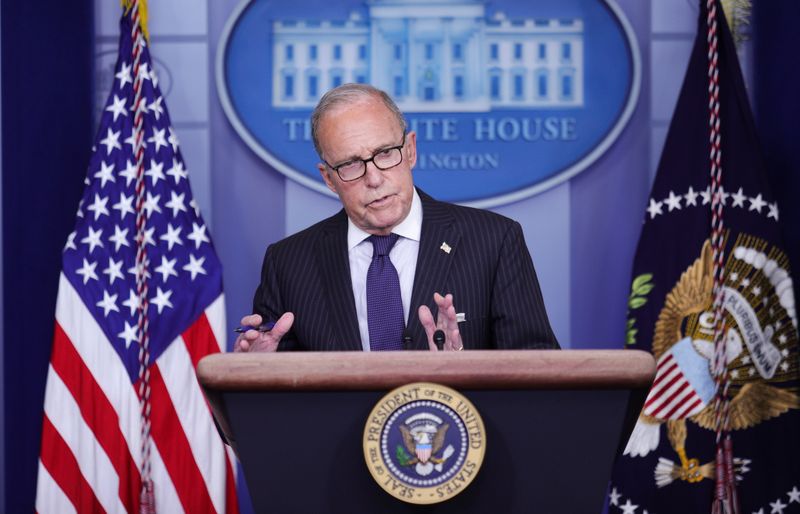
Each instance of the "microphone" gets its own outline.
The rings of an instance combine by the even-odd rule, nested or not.
[[[445,341],[445,335],[443,331],[444,330],[439,329],[434,332],[433,337],[434,342],[439,350],[443,350],[443,346]]]
[[[413,341],[413,337],[411,333],[410,329],[407,328],[403,330],[402,343],[404,349],[409,349],[412,347]]]

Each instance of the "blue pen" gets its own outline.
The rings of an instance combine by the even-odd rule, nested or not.
[[[256,330],[260,332],[267,332],[271,330],[274,326],[276,322],[267,322],[257,326],[243,326],[237,327],[234,331],[237,333],[243,333],[249,330]]]

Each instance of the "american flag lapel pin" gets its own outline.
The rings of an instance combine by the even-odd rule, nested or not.
[[[451,247],[445,242],[444,241],[440,247],[441,250],[448,254],[450,254],[451,250]]]

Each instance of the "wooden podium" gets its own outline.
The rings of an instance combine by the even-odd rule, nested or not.
[[[280,353],[264,354],[218,354],[206,357],[198,364],[198,374],[222,432],[240,456],[256,513],[308,512],[377,513],[404,512],[467,512],[597,513],[601,511],[614,458],[624,446],[655,375],[655,362],[649,353],[631,350],[525,350],[521,351]],[[482,417],[486,432],[486,453],[478,475],[464,491],[442,503],[424,506],[409,504],[390,496],[372,479],[364,459],[362,439],[369,412],[385,394],[396,387],[413,382],[433,382],[454,388],[474,404]]]

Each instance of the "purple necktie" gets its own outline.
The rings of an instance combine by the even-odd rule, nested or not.
[[[389,252],[398,239],[397,233],[386,236],[371,235],[369,239],[373,245],[373,257],[367,273],[366,287],[367,293],[367,316],[371,351],[402,350],[402,337],[405,325],[399,279],[397,271],[389,257]]]

